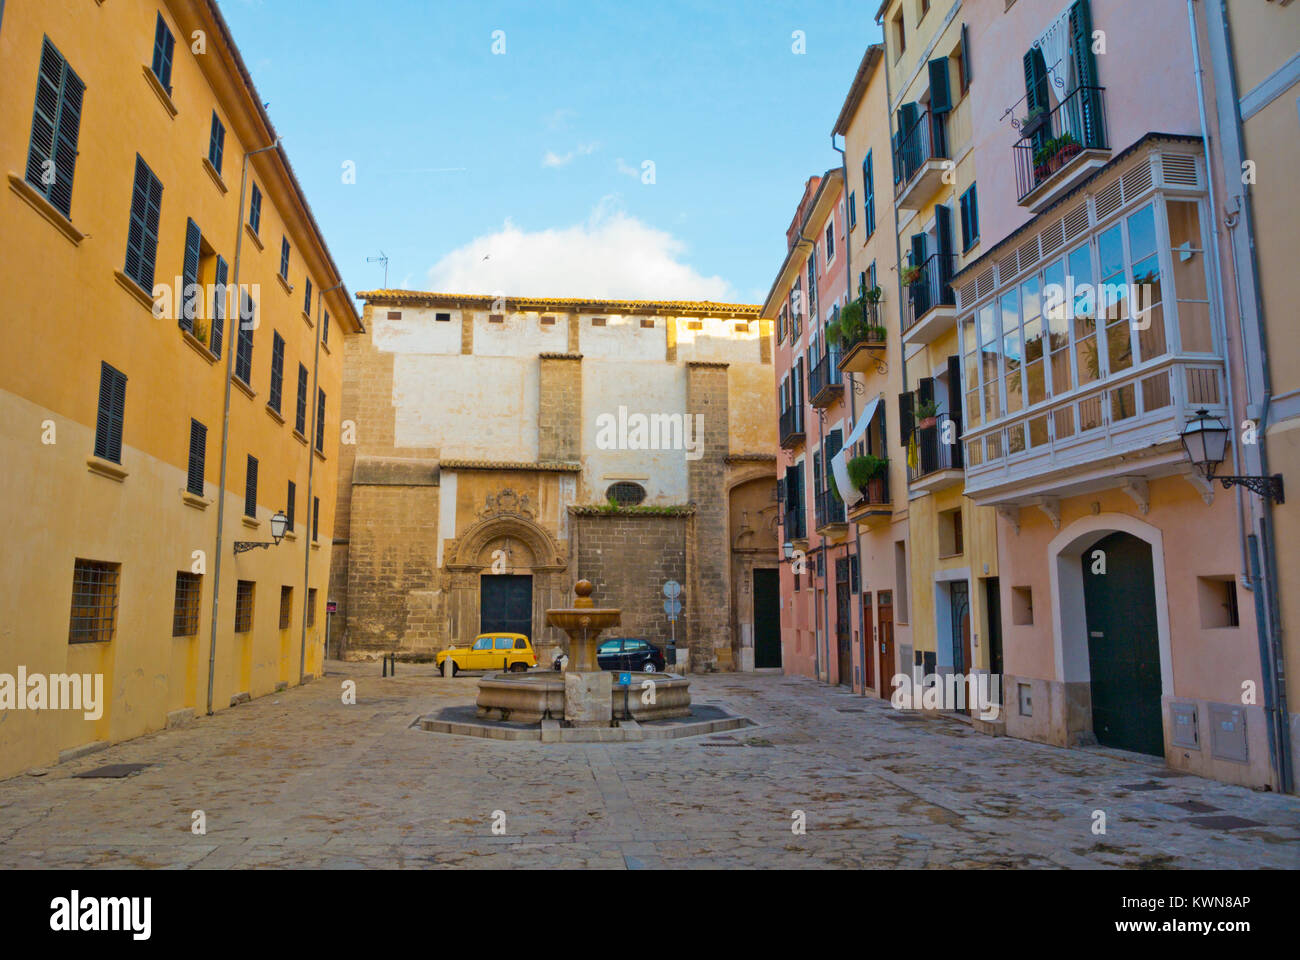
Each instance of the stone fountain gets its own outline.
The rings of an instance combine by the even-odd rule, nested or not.
[[[591,598],[593,587],[588,580],[579,580],[574,587],[576,598],[572,608],[549,609],[546,613],[548,623],[565,631],[568,637],[568,662],[564,671],[544,670],[525,673],[501,673],[481,678],[476,702],[478,718],[525,723],[563,720],[565,727],[610,728],[619,720],[655,720],[690,716],[689,679],[675,674],[631,672],[629,684],[615,683],[615,675],[599,668],[596,651],[598,638],[608,627],[621,625],[621,608],[597,608]]]

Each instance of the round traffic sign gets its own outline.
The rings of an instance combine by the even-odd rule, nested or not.
[[[663,594],[670,599],[676,599],[681,593],[681,587],[680,583],[674,580],[668,580],[663,587]]]

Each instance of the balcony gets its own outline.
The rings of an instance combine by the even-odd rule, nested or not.
[[[956,317],[955,296],[950,282],[954,272],[956,255],[937,253],[930,256],[920,267],[918,278],[908,286],[908,304],[904,319],[903,341],[910,346],[932,343],[954,326]]]
[[[802,408],[802,404],[790,408],[780,414],[779,423],[779,443],[782,448],[791,448],[805,441],[805,429]]]
[[[809,379],[811,404],[815,407],[822,408],[828,407],[842,396],[843,386],[838,360],[838,349],[833,348],[823,355],[812,368]]]
[[[898,209],[915,210],[922,209],[941,187],[948,158],[946,114],[933,114],[927,109],[909,130],[900,132],[900,138],[894,157],[894,168],[900,177],[895,186],[895,202]]]
[[[1119,486],[1140,491],[1145,479],[1180,472],[1187,464],[1179,433],[1198,408],[1206,408],[1215,416],[1226,416],[1223,363],[1165,357],[1146,365],[1066,393],[1015,415],[970,431],[963,439],[967,464],[965,493],[981,504],[1022,505]]]
[[[888,470],[872,479],[859,490],[860,499],[847,508],[846,517],[848,521],[856,523],[861,527],[872,528],[890,520],[893,514],[893,506],[890,494]]]
[[[961,422],[960,414],[939,414],[933,426],[916,425],[908,445],[908,481],[911,490],[931,493],[963,484],[965,477]]]
[[[1036,118],[1022,128],[1023,136],[1013,147],[1018,203],[1036,213],[1041,212],[1080,183],[1085,178],[1107,163],[1111,155],[1107,134],[1104,87],[1078,87],[1053,110]]]
[[[886,339],[887,333],[884,323],[884,316],[880,302],[863,304],[862,323],[841,328],[839,370],[846,373],[869,374],[873,372],[883,373],[883,354],[887,347]],[[846,315],[847,311],[841,314],[841,324]]]
[[[823,534],[839,532],[847,528],[847,523],[844,504],[830,489],[819,491],[815,496],[814,506],[816,528],[817,532]]]

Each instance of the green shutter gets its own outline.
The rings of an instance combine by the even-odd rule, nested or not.
[[[192,219],[188,219],[183,265],[182,288],[179,299],[181,305],[178,315],[178,324],[182,329],[192,332],[194,317],[202,301],[199,294],[195,294],[191,289],[191,285],[197,285],[199,268],[201,237],[200,229]]]
[[[33,116],[33,123],[26,168],[26,180],[65,216],[69,216],[77,150],[84,84],[47,37],[43,43]]]
[[[930,109],[933,114],[939,114],[949,112],[952,108],[952,101],[950,83],[949,63],[946,56],[928,61],[930,89]]]
[[[227,295],[226,286],[228,275],[228,266],[222,257],[217,256],[215,277],[216,289],[214,300],[213,315],[210,343],[210,349],[217,357],[221,356],[225,324]]]
[[[210,137],[209,160],[219,175],[222,168],[224,149],[224,138],[225,130],[214,109],[212,116],[212,121]]]
[[[124,405],[126,376],[105,362],[101,362],[101,375],[94,452],[96,456],[120,464],[124,422]]]
[[[171,75],[175,41],[160,12],[157,17],[155,39],[151,68],[156,77],[167,92],[171,94]]]

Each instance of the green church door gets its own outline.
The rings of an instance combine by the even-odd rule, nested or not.
[[[1125,532],[1112,533],[1085,550],[1082,558],[1094,732],[1101,745],[1158,756],[1164,756],[1161,701],[1162,690],[1151,545]]]

